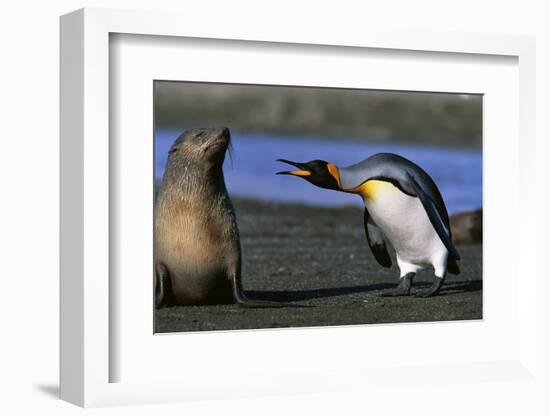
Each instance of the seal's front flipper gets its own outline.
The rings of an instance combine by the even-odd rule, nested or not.
[[[156,264],[155,277],[155,306],[157,310],[164,306],[172,306],[175,304],[171,281],[170,276],[168,270],[165,265],[160,262]]]
[[[436,277],[434,282],[432,286],[426,290],[422,290],[415,293],[416,298],[417,297],[424,297],[424,298],[438,295],[443,284],[444,279],[442,278]]]
[[[245,295],[240,278],[238,278],[234,275],[232,279],[232,283],[233,295],[235,300],[238,305],[242,307],[253,308],[270,308],[293,307],[305,307],[305,305],[292,304],[288,303],[272,301],[258,300],[250,299]]]

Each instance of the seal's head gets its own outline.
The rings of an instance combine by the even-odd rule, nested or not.
[[[188,163],[197,163],[204,166],[211,167],[221,167],[224,160],[226,151],[230,143],[230,133],[228,128],[198,128],[188,130],[181,134],[173,144],[169,152],[169,164],[180,161]]]

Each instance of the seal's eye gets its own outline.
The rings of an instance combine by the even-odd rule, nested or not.
[[[174,153],[175,152],[180,148],[177,147],[172,147],[174,148],[170,149],[168,153],[169,155]]]

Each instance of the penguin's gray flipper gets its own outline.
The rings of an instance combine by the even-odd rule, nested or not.
[[[412,187],[419,198],[428,216],[430,221],[441,240],[453,258],[460,261],[460,256],[449,236],[448,226],[444,224],[435,204],[433,201],[420,186],[412,175],[408,174],[408,177]]]
[[[370,217],[367,209],[365,207],[364,214],[364,227],[368,243],[374,256],[378,263],[384,267],[388,268],[392,266],[392,261],[387,250],[384,238],[381,230],[374,223]]]

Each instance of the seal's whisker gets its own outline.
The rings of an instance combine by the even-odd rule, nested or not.
[[[228,147],[227,152],[229,156],[231,168],[233,168],[234,164],[234,149],[232,143],[233,142],[229,142],[229,143]]]

